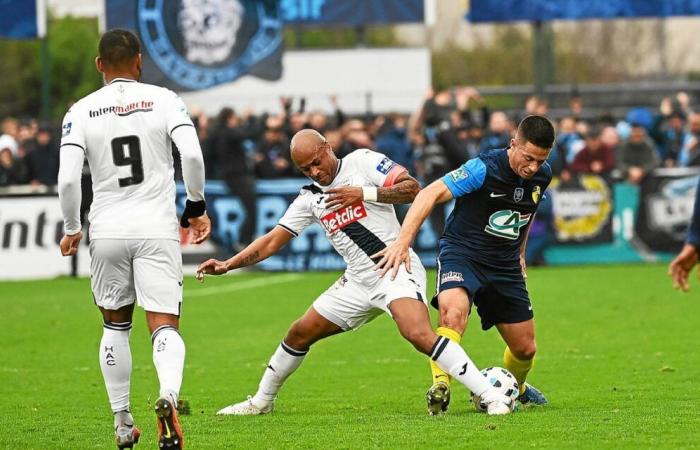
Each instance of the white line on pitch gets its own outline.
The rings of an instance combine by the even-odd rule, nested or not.
[[[231,284],[224,286],[198,289],[194,288],[188,289],[184,294],[184,298],[195,297],[202,297],[222,293],[250,289],[275,284],[279,284],[294,281],[303,278],[303,275],[299,274],[283,274],[285,275],[265,276],[251,280],[239,282],[239,283],[234,282]]]

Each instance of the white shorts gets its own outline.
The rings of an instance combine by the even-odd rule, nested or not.
[[[411,298],[422,302],[427,306],[427,301],[425,293],[426,279],[426,272],[419,258],[412,252],[411,273],[407,272],[405,266],[401,266],[394,281],[391,281],[390,273],[379,279],[374,283],[368,283],[346,278],[345,274],[314,301],[313,307],[319,314],[345,331],[357,329],[375,318],[384,311],[391,316],[389,305],[393,300],[401,298]]]
[[[91,285],[95,302],[99,307],[110,310],[115,310],[137,302],[145,311],[180,315],[182,299],[182,284],[183,280],[182,261],[179,242],[174,240],[156,239],[98,239],[90,241],[91,267]]]

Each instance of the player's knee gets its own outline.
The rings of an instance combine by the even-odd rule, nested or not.
[[[462,333],[465,327],[466,323],[467,312],[463,308],[446,306],[448,307],[440,307],[440,326],[449,328]]]
[[[537,350],[535,340],[530,340],[528,341],[524,341],[512,346],[509,346],[511,352],[517,359],[522,360],[530,360],[534,358]]]

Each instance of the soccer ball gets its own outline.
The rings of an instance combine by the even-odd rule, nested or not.
[[[515,405],[515,400],[519,393],[519,385],[514,376],[510,372],[503,368],[499,367],[488,367],[480,372],[487,378],[489,382],[503,394],[509,397],[513,400],[512,404]],[[486,412],[486,405],[481,403],[481,398],[473,393],[471,393],[471,398],[477,410],[482,412]]]

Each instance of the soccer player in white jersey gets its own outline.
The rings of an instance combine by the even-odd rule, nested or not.
[[[183,176],[187,190],[186,207],[179,224],[188,229],[193,243],[203,242],[210,233],[210,222],[205,212],[203,159],[197,135],[182,100],[173,92],[163,88],[138,82],[141,72],[140,42],[132,32],[117,29],[106,32],[100,40],[96,67],[103,75],[105,86],[75,103],[67,113],[63,121],[58,184],[65,234],[60,243],[61,253],[66,256],[75,254],[82,236],[79,212],[81,200],[80,179],[85,156],[91,169],[94,198],[89,215],[90,228],[91,284],[94,300],[104,317],[104,329],[99,351],[99,360],[114,418],[116,440],[118,448],[132,448],[139,438],[140,433],[129,410],[130,377],[132,366],[129,339],[135,300],[145,310],[148,326],[152,334],[153,358],[160,383],[160,398],[155,402],[160,448],[182,449],[182,434],[177,418],[176,408],[185,358],[185,345],[178,331],[182,297],[182,260],[179,245],[179,230],[175,207],[174,169],[171,145],[175,143],[181,155]]]
[[[206,274],[220,275],[230,270],[254,264],[274,254],[313,222],[319,223],[325,230],[327,238],[347,263],[347,270],[331,287],[321,294],[303,316],[294,323],[270,360],[255,395],[242,402],[223,408],[218,415],[253,415],[271,413],[277,393],[286,379],[299,367],[312,344],[323,338],[360,327],[383,312],[390,314],[402,334],[417,350],[430,356],[445,370],[471,390],[484,398],[489,414],[508,414],[511,410],[511,401],[491,386],[460,346],[438,335],[432,330],[425,300],[425,271],[417,255],[412,252],[411,267],[401,269],[393,279],[379,277],[370,256],[384,248],[396,238],[400,229],[392,204],[411,202],[419,190],[418,182],[403,168],[381,154],[367,149],[359,149],[339,161],[324,137],[315,131],[306,129],[299,132],[291,139],[291,155],[296,166],[315,183],[303,188],[275,228],[226,261],[208,260],[199,266],[197,274],[200,279]]]

